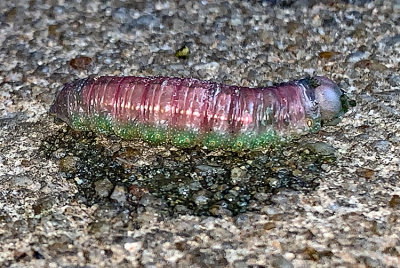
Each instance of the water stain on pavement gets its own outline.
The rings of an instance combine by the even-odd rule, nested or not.
[[[324,166],[334,163],[334,153],[328,145],[321,143],[296,143],[291,146],[282,146],[262,152],[245,152],[239,153],[226,151],[210,152],[198,148],[187,150],[161,147],[150,147],[143,143],[122,141],[118,139],[104,139],[91,132],[76,132],[69,128],[62,128],[55,134],[47,137],[41,144],[40,151],[43,156],[58,161],[62,177],[76,184],[79,190],[77,198],[88,205],[107,202],[115,203],[139,213],[149,207],[153,207],[162,215],[169,216],[179,214],[218,216],[228,215],[233,216],[246,211],[258,211],[270,202],[270,195],[282,188],[288,188],[298,191],[310,191],[317,187]]]

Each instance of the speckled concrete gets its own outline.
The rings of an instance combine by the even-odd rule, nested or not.
[[[165,1],[126,3],[122,1],[21,1],[0,1],[0,153],[0,265],[14,267],[133,267],[190,267],[400,267],[400,120],[400,2],[393,1],[293,1]],[[55,124],[46,113],[62,83],[89,75],[162,75],[201,78],[232,84],[255,86],[302,77],[307,74],[326,75],[334,80],[358,102],[339,125],[326,128],[317,135],[303,138],[321,141],[334,147],[337,162],[324,165],[319,187],[309,192],[282,189],[260,201],[261,210],[222,218],[189,215],[171,216],[160,215],[155,205],[133,214],[123,206],[96,204],[90,206],[76,198],[77,184],[62,177],[59,161],[42,157],[39,148],[46,138],[66,126]],[[69,61],[81,55],[90,57],[93,61],[82,69],[73,69]],[[175,58],[174,51],[187,43],[192,52],[188,60]],[[115,188],[113,193],[116,201],[121,202],[121,188]],[[269,5],[269,2],[281,2],[284,6]],[[147,159],[144,155],[138,162],[145,164]]]

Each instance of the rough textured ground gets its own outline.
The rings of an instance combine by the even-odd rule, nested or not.
[[[157,1],[150,3],[127,1],[0,1],[0,173],[0,265],[15,267],[99,267],[104,266],[189,267],[400,267],[400,73],[400,3],[393,1],[228,1]],[[358,104],[338,126],[326,128],[317,135],[305,137],[292,147],[263,154],[232,155],[226,152],[207,153],[200,150],[178,151],[174,148],[152,147],[140,142],[131,143],[112,138],[97,137],[87,133],[73,133],[64,125],[56,125],[46,113],[62,83],[89,75],[156,75],[192,77],[239,85],[259,86],[314,74],[325,75],[334,79]],[[175,57],[174,52],[185,44],[192,50],[189,59]],[[214,197],[214,185],[222,196],[212,204],[207,202]],[[245,192],[241,188],[260,182],[265,184]],[[209,177],[211,182],[202,188],[194,182],[205,182]],[[318,142],[319,146],[303,147],[311,142]],[[334,162],[322,157],[336,155]],[[318,157],[312,159],[313,150],[319,151]],[[229,191],[217,188],[229,185]]]

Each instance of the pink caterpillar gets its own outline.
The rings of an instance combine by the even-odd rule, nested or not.
[[[74,128],[85,130],[90,129],[103,133],[114,133],[126,139],[141,138],[149,142],[159,143],[168,142],[181,147],[189,147],[199,143],[210,148],[220,147],[237,149],[246,148],[250,149],[262,146],[289,136],[318,131],[322,124],[337,124],[351,103],[334,82],[327,78],[318,76],[280,84],[276,86],[255,88],[231,86],[218,83],[189,78],[149,77],[124,77],[104,76],[96,78],[89,77],[66,84],[59,94],[49,112],[66,122]]]

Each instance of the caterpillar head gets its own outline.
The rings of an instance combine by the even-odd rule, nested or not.
[[[350,100],[342,90],[331,80],[325,77],[321,76],[317,76],[311,79],[315,81],[315,96],[319,106],[321,115],[321,121],[323,125],[335,125],[339,123],[343,115],[348,111],[350,107],[354,107],[356,105],[354,100]]]

